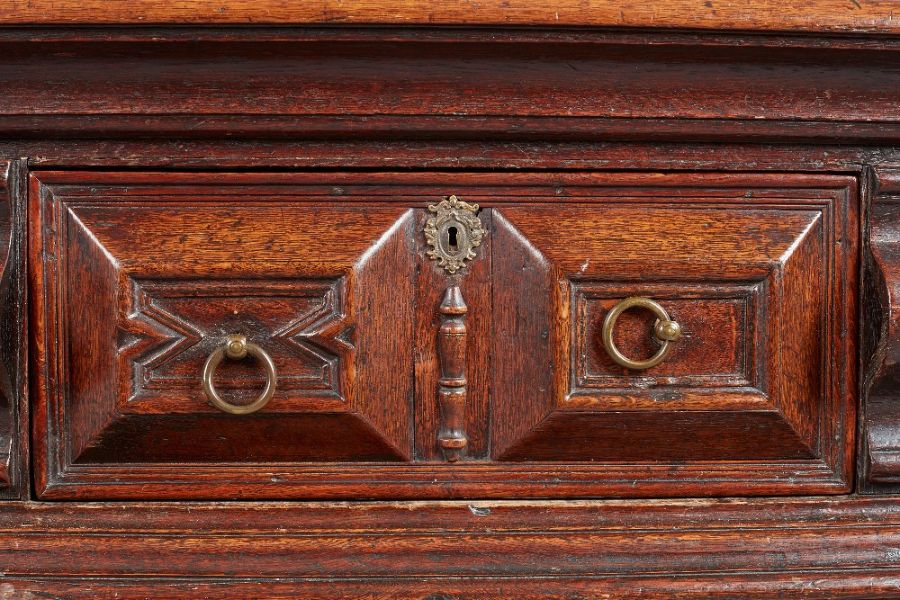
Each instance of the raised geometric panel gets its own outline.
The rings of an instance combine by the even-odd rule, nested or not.
[[[571,381],[568,399],[597,393],[642,395],[657,401],[684,400],[684,390],[692,388],[723,391],[729,388],[741,388],[741,392],[764,387],[765,370],[755,361],[761,344],[758,323],[764,323],[761,302],[763,282],[677,283],[628,285],[600,281],[577,280],[570,282],[572,298],[572,350]],[[644,371],[636,372],[616,364],[604,349],[600,334],[605,316],[620,300],[629,295],[651,297],[663,304],[682,328],[684,343],[675,344],[665,361]],[[617,345],[630,356],[645,359],[657,351],[657,346],[647,334],[653,327],[655,317],[648,311],[631,310],[620,315],[614,335]]]
[[[500,226],[508,231],[508,248],[522,247],[523,272],[542,273],[533,283],[510,283],[513,296],[535,298],[531,287],[543,285],[547,303],[519,311],[547,331],[548,356],[555,358],[547,383],[530,392],[530,426],[520,420],[520,432],[514,437],[499,436],[496,456],[508,460],[586,460],[649,457],[696,460],[807,458],[813,455],[821,388],[811,370],[819,370],[824,357],[806,352],[783,364],[781,346],[792,348],[798,340],[804,348],[815,342],[806,325],[825,318],[820,308],[811,312],[791,304],[798,295],[814,308],[811,298],[822,295],[817,274],[827,267],[816,242],[821,236],[819,211],[794,212],[789,219],[764,209],[735,211],[733,220],[768,233],[760,240],[739,249],[727,232],[706,227],[708,217],[700,210],[684,207],[680,220],[695,227],[671,243],[676,257],[699,251],[704,236],[713,262],[739,252],[729,269],[768,276],[760,283],[736,283],[727,277],[703,273],[703,284],[689,279],[698,272],[686,265],[670,273],[672,284],[661,275],[658,282],[603,280],[606,244],[601,237],[580,245],[585,255],[566,254],[565,249],[574,247],[573,233],[559,230],[556,237],[548,237],[543,208],[512,207],[501,211]],[[684,323],[684,335],[666,361],[648,371],[634,371],[605,365],[598,331],[608,311],[623,297],[650,295],[671,309]],[[631,311],[628,321],[620,320],[615,332],[620,349],[630,356],[646,356],[648,333],[653,327],[639,311]],[[624,223],[666,220],[649,207],[616,209],[633,217]],[[724,419],[746,433],[715,438],[708,425]],[[756,303],[748,297],[764,289],[760,308],[727,309],[727,297],[745,297],[744,305]],[[630,243],[632,235],[643,235],[643,228],[622,224],[616,243]],[[590,218],[585,209],[573,208],[559,220],[582,223]],[[501,395],[499,415],[507,416],[514,409],[521,420],[524,406],[507,407],[508,392]],[[634,256],[634,268],[647,272],[653,268],[645,256]],[[611,411],[650,411],[644,422]],[[793,260],[804,260],[802,281],[795,282]],[[537,363],[530,373],[521,374],[517,387],[537,378]],[[760,364],[747,368],[745,356],[759,354]],[[500,390],[511,390],[512,381],[499,380]],[[755,331],[765,332],[766,345],[759,345]],[[788,333],[778,326],[786,320],[792,321]],[[529,262],[546,265],[541,270],[527,268]],[[506,348],[497,347],[496,353],[509,359]],[[537,347],[520,338],[518,346]],[[765,379],[769,383],[763,390],[755,387]],[[620,335],[631,326],[631,337]],[[695,417],[685,416],[684,411],[696,411]],[[520,333],[528,329],[520,322]]]
[[[204,280],[128,279],[128,287],[120,294],[119,345],[120,376],[130,389],[122,394],[129,404],[159,397],[159,393],[183,395],[187,389],[194,399],[198,373],[207,357],[225,336],[233,332],[242,332],[269,351],[277,369],[279,389],[346,401],[341,374],[351,366],[353,346],[348,340],[346,277],[333,279],[286,279],[270,280],[252,279]],[[250,361],[228,361],[217,370],[216,389],[227,390],[232,400],[240,403],[245,395],[248,401],[264,384],[264,374]]]
[[[44,365],[36,403],[46,416],[34,424],[39,440],[51,442],[39,449],[37,490],[42,497],[109,499],[109,486],[123,484],[123,497],[147,497],[147,485],[156,485],[155,497],[232,497],[247,493],[246,477],[265,472],[260,494],[278,496],[284,478],[316,483],[322,469],[408,462],[412,452],[413,341],[412,329],[414,254],[409,250],[414,213],[404,206],[360,202],[331,206],[305,201],[302,193],[284,196],[282,188],[256,189],[250,195],[242,186],[220,182],[199,191],[179,182],[147,192],[135,186],[53,186],[32,175],[34,209],[46,225],[31,238],[44,257],[32,277],[40,289],[36,302],[46,328],[37,334],[56,342],[41,346],[37,360]],[[240,415],[226,413],[211,405],[203,389],[204,364],[229,334],[243,334],[271,357],[276,383],[270,401],[256,412]],[[213,385],[231,405],[253,402],[265,385],[265,371],[254,357],[224,361],[215,370]],[[217,489],[201,491],[183,483],[195,482],[199,472]],[[307,496],[316,493],[300,486],[287,495]]]
[[[673,201],[654,203],[640,196],[651,192],[635,188],[634,198],[620,191],[594,204],[516,205],[493,207],[494,324],[497,332],[493,349],[492,458],[505,463],[581,463],[640,481],[654,465],[675,469],[685,465],[727,465],[735,482],[766,465],[799,482],[807,477],[815,490],[825,478],[838,490],[848,485],[845,441],[852,434],[844,417],[848,396],[831,367],[835,360],[845,360],[837,322],[844,318],[826,308],[845,301],[839,282],[848,275],[834,264],[847,258],[836,237],[847,239],[846,189],[807,190],[797,199],[777,191],[672,190]],[[630,370],[612,361],[600,336],[604,321],[616,303],[633,296],[653,298],[682,326],[683,337],[674,343],[664,361],[645,370]],[[656,317],[647,311],[634,309],[622,313],[611,335],[624,355],[644,361],[659,349],[652,333]],[[735,197],[713,203],[708,199],[730,193]]]
[[[852,177],[777,173],[330,173],[59,172],[34,174],[30,211],[41,219],[30,231],[35,339],[35,474],[38,497],[49,499],[512,498],[843,493],[847,490],[854,421],[854,296],[858,206]],[[446,285],[421,255],[423,207],[449,192],[479,204],[490,235],[460,285],[470,309],[472,382],[465,421],[483,450],[449,468],[420,448],[434,446],[437,404],[431,383],[438,378],[436,301]],[[263,410],[243,418],[218,412],[190,382],[205,345],[230,328],[246,329],[275,354],[287,379]],[[684,326],[685,336],[663,363],[640,374],[609,364],[597,332],[614,302],[631,294],[656,298]],[[630,357],[645,358],[653,349],[651,316],[628,310],[614,331],[616,342]],[[231,400],[260,389],[262,377],[251,365],[225,364],[216,383]]]

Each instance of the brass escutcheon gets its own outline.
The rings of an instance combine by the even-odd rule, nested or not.
[[[211,404],[225,412],[237,415],[246,415],[257,411],[264,407],[272,397],[276,389],[277,375],[275,365],[268,353],[259,346],[247,340],[246,336],[239,334],[232,334],[227,336],[224,344],[216,349],[210,354],[203,367],[202,378],[203,389]],[[245,405],[235,405],[223,400],[214,387],[213,379],[217,366],[226,358],[237,360],[242,360],[248,355],[258,358],[262,363],[267,375],[266,385],[261,395],[252,403]]]
[[[476,249],[481,243],[486,233],[477,214],[479,209],[478,204],[467,203],[452,195],[436,204],[429,205],[428,210],[435,215],[426,221],[424,232],[427,244],[432,248],[426,252],[428,257],[435,261],[450,274],[454,274],[465,267],[466,261],[472,261],[476,256]]]
[[[645,370],[657,365],[663,361],[670,351],[672,343],[680,339],[682,335],[681,326],[675,321],[671,320],[669,315],[661,305],[652,299],[643,297],[630,297],[621,301],[612,308],[605,318],[602,329],[602,341],[606,351],[612,360],[621,366],[634,370]],[[661,344],[659,350],[649,359],[641,361],[635,361],[622,354],[616,346],[613,337],[613,333],[616,321],[623,312],[634,307],[645,308],[653,312],[657,319],[654,328],[654,335]]]

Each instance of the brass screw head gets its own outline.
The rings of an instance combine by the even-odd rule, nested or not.
[[[680,324],[675,321],[669,320],[660,320],[655,326],[655,334],[658,339],[665,341],[673,342],[676,341],[682,337],[682,330]]]
[[[228,335],[227,337],[225,353],[228,358],[238,360],[243,359],[247,354],[247,340],[246,336],[238,334]]]

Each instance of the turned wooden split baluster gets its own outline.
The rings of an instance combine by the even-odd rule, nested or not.
[[[876,169],[876,179],[869,211],[870,225],[865,265],[867,274],[863,296],[865,321],[863,329],[864,335],[863,355],[866,362],[866,392],[865,399],[866,453],[862,463],[867,482],[879,491],[896,490],[900,482],[900,441],[897,434],[897,425],[900,412],[900,334],[900,250],[900,170]]]
[[[441,323],[438,336],[438,353],[440,362],[441,376],[439,380],[438,397],[441,415],[441,425],[438,441],[446,460],[454,462],[460,459],[464,452],[468,442],[465,430],[465,412],[467,392],[466,367],[466,353],[467,335],[465,317],[468,310],[459,287],[455,284],[448,287],[439,308]]]

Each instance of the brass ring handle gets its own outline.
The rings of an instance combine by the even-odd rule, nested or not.
[[[204,392],[211,403],[217,408],[228,413],[238,415],[246,415],[257,411],[264,407],[272,397],[275,391],[277,377],[275,365],[270,356],[259,346],[247,340],[246,336],[238,334],[233,334],[226,337],[226,342],[211,353],[204,364],[202,378]],[[266,386],[262,393],[254,402],[244,405],[234,405],[221,398],[214,386],[213,379],[215,370],[225,357],[239,361],[248,355],[254,356],[261,361],[265,369],[267,376]]]
[[[671,320],[669,315],[661,305],[652,299],[641,297],[630,297],[621,301],[612,308],[605,318],[602,329],[602,340],[605,348],[611,359],[618,364],[631,370],[645,370],[657,365],[664,360],[670,351],[672,343],[681,338],[682,334],[681,326],[675,321]],[[658,318],[653,328],[655,336],[661,343],[659,350],[649,359],[641,361],[632,360],[622,354],[616,346],[613,337],[613,331],[617,320],[624,311],[636,307],[647,308]]]

